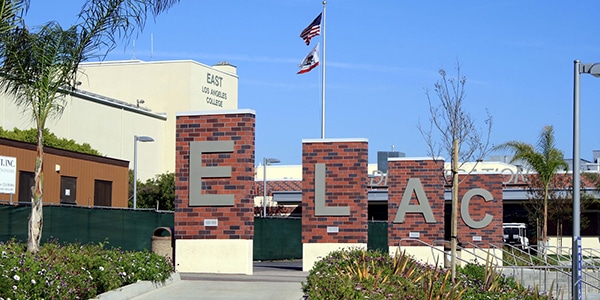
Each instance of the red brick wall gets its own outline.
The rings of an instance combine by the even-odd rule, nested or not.
[[[253,239],[254,222],[252,186],[254,182],[255,143],[255,113],[240,111],[225,114],[177,116],[176,127],[176,163],[175,178],[176,182],[174,227],[176,239]],[[227,153],[202,154],[202,166],[231,166],[231,178],[205,178],[200,182],[194,182],[190,184],[202,184],[202,193],[223,194],[234,194],[234,206],[216,206],[212,207],[200,206],[189,207],[190,142],[197,141],[234,141],[234,151]],[[218,219],[218,227],[204,227],[204,219]]]
[[[419,232],[420,236],[419,239],[426,243],[432,244],[435,246],[440,246],[440,241],[444,240],[444,182],[442,174],[443,161],[434,162],[432,159],[426,159],[406,160],[392,160],[388,162],[388,245],[393,246],[397,246],[401,243],[402,246],[426,246],[423,244],[407,240],[410,232]],[[412,178],[419,178],[435,219],[436,223],[427,223],[422,213],[406,213],[403,223],[394,223],[395,218],[409,180]],[[414,205],[420,204],[414,192],[409,204]]]
[[[477,229],[469,227],[465,223],[459,207],[458,234],[459,241],[466,241],[487,249],[489,243],[499,245],[503,243],[503,231],[502,227],[503,219],[503,205],[502,201],[503,193],[502,183],[505,177],[500,174],[471,174],[469,175],[460,176],[459,201],[461,204],[463,197],[470,189],[481,188],[490,192],[494,200],[487,202],[481,197],[475,196],[470,200],[469,213],[474,221],[481,221],[488,214],[493,216],[492,222],[484,228]],[[481,237],[482,241],[473,241],[474,236]],[[463,242],[463,246],[468,248],[473,247]]]
[[[333,142],[326,140],[321,141],[304,141],[302,146],[303,154],[302,165],[303,169],[302,196],[302,243],[367,243],[367,225],[368,202],[365,177],[368,173],[368,141],[337,141]],[[350,210],[350,216],[315,216],[315,164],[326,164],[325,191],[326,206],[348,206]],[[338,233],[327,233],[327,226],[336,226],[340,229]]]

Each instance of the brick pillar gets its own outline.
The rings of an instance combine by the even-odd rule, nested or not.
[[[225,273],[252,274],[254,219],[252,188],[254,181],[255,141],[255,112],[250,110],[231,111],[203,113],[178,114],[176,124],[176,161],[175,180],[176,178],[174,233],[176,241],[175,265],[177,270],[181,272]]]
[[[364,139],[323,139],[319,140],[303,140],[302,151],[303,149],[302,214],[303,270],[308,272],[317,260],[325,256],[330,252],[345,247],[357,247],[366,248],[367,244],[368,214],[367,192],[365,179],[368,174],[368,141]]]
[[[399,251],[408,253],[416,258],[432,264],[436,262],[442,264],[444,260],[443,255],[444,225],[444,181],[442,172],[444,161],[435,161],[431,158],[388,158],[388,233],[389,253],[393,254]],[[432,251],[428,245],[434,246],[438,251]]]
[[[503,230],[502,226],[503,220],[503,189],[502,184],[504,177],[502,174],[484,174],[478,173],[460,176],[459,201],[458,238],[465,248],[462,250],[461,258],[465,260],[472,261],[476,260],[480,263],[485,263],[488,253],[501,257],[502,253],[496,249],[502,248],[503,240]],[[502,265],[502,260],[496,260],[495,263]],[[481,248],[481,250],[474,250],[474,248]]]

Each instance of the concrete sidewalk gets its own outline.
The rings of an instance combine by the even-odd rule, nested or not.
[[[301,261],[283,261],[279,262],[254,262],[253,275],[236,275],[193,273],[180,273],[181,280],[176,281],[166,286],[132,298],[136,300],[165,299],[213,299],[217,300],[234,299],[255,299],[300,300],[304,298],[301,287],[301,283],[306,281],[307,272],[301,272]]]

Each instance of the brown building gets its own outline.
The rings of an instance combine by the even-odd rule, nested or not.
[[[129,162],[122,160],[80,153],[48,147],[44,147],[44,153],[43,170],[44,174],[43,191],[43,198],[44,204],[66,204],[83,206],[128,207],[128,176]],[[29,203],[31,199],[31,190],[34,180],[34,171],[36,156],[36,145],[8,139],[0,138],[0,156],[15,157],[17,162],[16,171],[16,190],[14,195],[6,194],[0,194],[0,203],[10,203],[11,199],[14,204],[21,203]]]

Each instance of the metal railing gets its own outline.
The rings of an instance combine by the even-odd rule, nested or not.
[[[543,256],[532,255],[529,249],[525,250],[508,244],[495,245],[490,243],[483,244],[474,244],[470,242],[463,242],[462,247],[456,249],[464,254],[457,257],[457,261],[462,264],[496,261],[503,264],[496,263],[497,269],[502,270],[503,275],[512,277],[521,284],[533,288],[537,287],[540,292],[547,293],[552,292],[552,294],[560,299],[571,294],[572,283],[570,247],[547,247]],[[600,249],[584,248],[582,252],[584,258],[582,264],[582,274],[583,296],[587,298],[592,295],[600,296]],[[445,258],[451,254],[439,247],[449,243],[448,241],[436,240],[431,244],[415,238],[406,238],[400,240],[398,244],[401,253],[404,242],[430,247],[432,258],[439,259],[439,255]],[[462,258],[467,253],[470,259]],[[533,285],[526,283],[534,283]]]
[[[582,285],[584,292],[584,296],[586,295],[584,291],[595,290],[596,293],[600,293],[600,252],[598,249],[590,248],[582,248],[581,252],[583,257],[581,270],[582,276]],[[546,256],[552,258],[556,257],[557,264],[562,266],[569,271],[569,282],[572,277],[571,271],[572,265],[572,251],[571,247],[546,246]]]
[[[508,244],[503,244],[499,245],[489,243],[482,245],[477,245],[470,242],[465,242],[469,247],[462,250],[467,252],[471,249],[486,250],[482,247],[490,247],[486,249],[494,249],[495,251],[489,253],[497,259],[502,262],[502,266],[498,267],[505,276],[509,276],[515,279],[521,284],[530,288],[536,288],[545,293],[551,292],[555,295],[563,295],[570,292],[571,287],[570,282],[571,275],[568,269],[570,267],[560,264],[559,260],[554,257],[547,255],[543,258],[533,255],[527,250]],[[530,280],[527,280],[526,276],[530,276]],[[497,256],[495,253],[501,253]]]

